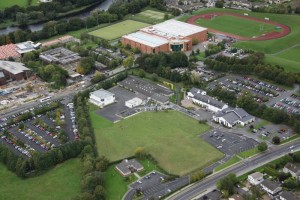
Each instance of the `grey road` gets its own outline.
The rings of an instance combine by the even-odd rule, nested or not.
[[[294,146],[292,151],[300,150],[300,141],[296,141],[291,143],[280,146],[274,147],[266,152],[263,153],[251,158],[247,159],[240,163],[210,176],[201,181],[196,183],[193,185],[183,189],[168,198],[170,200],[185,200],[197,198],[197,196],[203,193],[216,188],[216,182],[230,173],[234,173],[238,175],[238,176],[246,173],[271,161],[278,158],[283,156],[291,152],[291,146]]]

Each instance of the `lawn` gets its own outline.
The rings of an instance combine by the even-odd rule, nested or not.
[[[224,163],[216,167],[214,170],[216,172],[226,168],[240,161],[241,159],[235,155],[231,158],[231,159]]]
[[[0,10],[9,7],[16,5],[20,6],[21,7],[27,7],[28,5],[28,1],[26,0],[11,0],[9,1],[5,0],[1,0],[0,3]],[[38,2],[38,0],[33,0],[31,5],[36,5]]]
[[[111,40],[119,38],[124,35],[130,33],[134,32],[140,29],[150,25],[150,24],[145,23],[132,20],[126,20],[109,26],[107,26],[91,32],[89,34],[94,36],[102,38],[107,40]]]
[[[245,151],[239,153],[238,156],[239,156],[245,159],[246,158],[253,156],[259,153],[259,151],[255,146],[255,148]]]
[[[81,169],[81,164],[79,159],[72,159],[63,163],[48,171],[44,174],[36,177],[25,179],[21,179],[11,172],[6,169],[4,165],[0,164],[0,175],[2,183],[0,187],[0,199],[15,200],[13,199],[32,200],[53,200],[51,199],[69,200],[73,198],[80,193]]]
[[[94,127],[98,152],[108,157],[110,161],[116,161],[134,155],[134,152],[137,147],[143,147],[157,160],[159,165],[166,171],[178,175],[182,175],[206,166],[221,158],[223,154],[198,136],[209,129],[208,125],[200,124],[195,120],[175,111],[161,112],[144,112],[117,123],[113,123],[97,115],[92,111],[91,113],[92,123]]]
[[[233,34],[244,37],[250,37],[256,36],[256,37],[261,35],[264,33],[275,31],[275,29],[274,25],[267,24],[265,23],[261,23],[254,21],[240,18],[232,16],[222,15],[224,16],[219,16],[212,19],[212,20],[203,19],[199,19],[195,22],[200,26],[204,26],[202,27],[210,28],[224,32]],[[261,30],[261,26],[263,26],[263,30]]]
[[[164,19],[165,13],[160,11],[150,10],[146,10],[144,11],[143,11],[134,15],[129,15],[125,18],[147,23],[152,24],[156,24],[164,21]],[[173,17],[170,13],[169,16],[169,18],[171,18]]]
[[[234,44],[233,46],[244,49],[251,49],[257,51],[264,52],[266,55],[265,63],[276,64],[284,67],[286,70],[294,72],[300,72],[300,64],[298,56],[293,54],[287,59],[274,54],[291,47],[295,45],[300,45],[300,25],[299,27],[300,16],[298,15],[277,14],[265,13],[250,12],[248,16],[264,19],[262,18],[268,17],[272,21],[287,25],[291,28],[291,33],[285,37],[274,40],[258,41],[240,41]],[[218,12],[227,12],[243,14],[245,11],[236,10],[228,9],[223,9],[214,8],[210,9],[202,10],[194,12],[193,11],[193,15],[200,14],[217,11]],[[188,15],[180,18],[181,21],[185,21],[192,15]]]

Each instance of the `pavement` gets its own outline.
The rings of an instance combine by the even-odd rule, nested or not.
[[[213,174],[209,176],[201,181],[182,189],[182,190],[167,198],[169,200],[184,200],[197,199],[199,195],[204,194],[202,193],[210,191],[216,188],[216,184],[220,179],[224,177],[230,173],[234,173],[238,176],[242,175],[255,169],[263,165],[268,163],[273,160],[281,157],[291,152],[291,148],[293,145],[293,151],[297,151],[300,150],[300,141],[295,141],[293,142],[279,146],[275,146],[271,148],[267,151],[256,156],[246,159],[239,163],[222,171]]]

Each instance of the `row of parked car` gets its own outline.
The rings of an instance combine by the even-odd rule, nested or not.
[[[74,108],[74,104],[72,103],[70,103],[66,106],[69,108],[70,112],[70,113],[72,124],[73,131],[74,137],[76,140],[79,139],[79,135],[76,123],[75,119],[76,121],[76,118]]]
[[[2,141],[3,140],[9,144],[13,146],[15,146],[13,147],[21,153],[27,156],[27,157],[31,157],[30,151],[36,151],[28,145],[27,144],[23,146],[25,146],[25,147],[20,147],[22,146],[17,145],[17,142],[12,140],[13,139],[6,137],[8,136],[2,135],[4,136],[1,136]],[[26,149],[24,148],[26,147],[28,149]]]
[[[289,98],[284,98],[280,100],[282,102],[288,105],[292,106],[296,108],[300,108],[300,101],[291,99]]]
[[[298,108],[291,107],[281,102],[276,102],[272,107],[282,110],[286,110],[287,112],[292,114],[296,114],[300,115],[300,110],[296,109]]]
[[[257,80],[250,77],[244,77],[244,79],[255,83],[268,88],[275,90],[279,92],[283,92],[286,90],[281,88],[280,88],[276,86],[270,84]]]
[[[38,145],[39,145],[44,149],[47,151],[50,150],[50,149],[55,147],[55,145],[50,142],[48,142],[40,135],[39,135],[34,131],[30,129],[26,129],[25,131],[20,131],[20,134],[24,135],[27,138]]]

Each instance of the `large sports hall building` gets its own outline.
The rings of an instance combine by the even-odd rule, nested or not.
[[[129,45],[133,48],[136,48],[140,49],[142,53],[149,53],[170,52],[187,51],[192,50],[192,41],[202,42],[207,40],[208,34],[207,28],[202,27],[186,23],[175,20],[168,20],[168,21],[141,29],[137,32],[122,36],[122,45]]]

